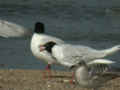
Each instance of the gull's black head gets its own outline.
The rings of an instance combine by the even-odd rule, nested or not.
[[[47,43],[44,45],[46,51],[49,51],[47,52],[52,53],[52,48],[57,44],[55,42],[51,41]]]
[[[35,25],[34,32],[39,33],[44,33],[45,32],[44,29],[45,29],[44,24],[40,22],[36,22]]]

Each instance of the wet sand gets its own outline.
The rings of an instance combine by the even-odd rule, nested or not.
[[[70,84],[69,81],[71,78],[71,72],[56,71],[52,71],[51,79],[47,77],[45,78],[43,78],[43,74],[41,74],[45,71],[39,70],[24,70],[12,69],[6,70],[8,69],[1,69],[0,72],[0,90],[87,90],[89,89],[84,89],[79,87],[74,84]],[[120,78],[113,80],[106,84],[105,87],[100,88],[100,90],[120,90]]]

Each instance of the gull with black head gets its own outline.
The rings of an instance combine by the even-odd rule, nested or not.
[[[51,42],[47,42],[46,44],[40,46],[40,51],[43,52],[44,50],[48,52],[50,54],[51,54],[52,57],[56,59],[57,63],[62,64],[60,65],[66,66],[70,68],[71,68],[71,66],[75,65],[82,61],[85,61],[87,63],[94,60],[95,59],[103,58],[109,55],[111,55],[116,52],[120,50],[120,45],[117,45],[113,47],[108,49],[100,50],[94,49],[90,47],[79,45],[74,45],[65,43],[63,44],[58,44],[52,41],[49,41]],[[74,77],[74,73],[72,76],[72,80]],[[73,83],[71,79],[70,83]]]
[[[56,58],[57,62],[61,64],[62,65],[69,67],[70,67],[78,63],[83,60],[88,63],[89,62],[94,60],[95,59],[103,58],[110,55],[114,54],[114,53],[119,51],[120,49],[120,45],[113,46],[112,48],[102,50],[98,50],[90,47],[79,45],[74,45],[65,43],[61,44],[57,44],[57,43],[53,41],[49,41],[51,42],[47,42],[46,44],[40,46],[40,51],[43,52],[44,50],[48,52],[50,54],[51,54],[52,57]]]
[[[47,43],[48,42],[52,41],[58,44],[61,44],[65,42],[61,39],[57,38],[56,37],[45,34],[45,25],[44,24],[40,22],[36,22],[34,31],[31,41],[31,50],[34,56],[40,60],[42,60],[46,62],[48,63],[46,64],[48,64],[46,68],[49,72],[51,68],[51,64],[56,63],[55,57],[54,59],[53,56],[46,50],[45,49],[42,53],[40,50],[40,46],[41,46]]]

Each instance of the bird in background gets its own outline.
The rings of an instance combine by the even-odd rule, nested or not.
[[[98,90],[100,87],[104,86],[105,83],[113,79],[119,78],[120,76],[120,67],[119,63],[116,62],[111,60],[105,59],[96,59],[92,61],[91,61],[88,63],[87,63],[84,61],[79,62],[79,63],[75,65],[74,64],[72,68],[74,68],[75,80],[76,81],[78,86],[85,88],[90,88],[94,90]]]
[[[22,37],[26,37],[24,38],[29,37],[30,39],[31,35],[32,37],[33,31],[24,27],[20,25],[16,24],[15,23],[4,20],[0,20],[0,36],[6,38],[10,38],[14,37],[12,38],[19,37],[17,38]]]

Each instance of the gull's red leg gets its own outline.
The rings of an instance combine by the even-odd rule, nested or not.
[[[45,72],[43,74],[43,78],[44,78],[48,77],[46,75],[46,71],[48,74],[49,79],[50,78],[51,72],[51,64],[48,64],[45,69]]]
[[[72,73],[72,79],[70,80],[70,84],[73,84],[74,77],[74,73]]]
[[[51,72],[51,64],[48,64],[46,68],[46,69],[48,73],[48,77],[50,78]]]

